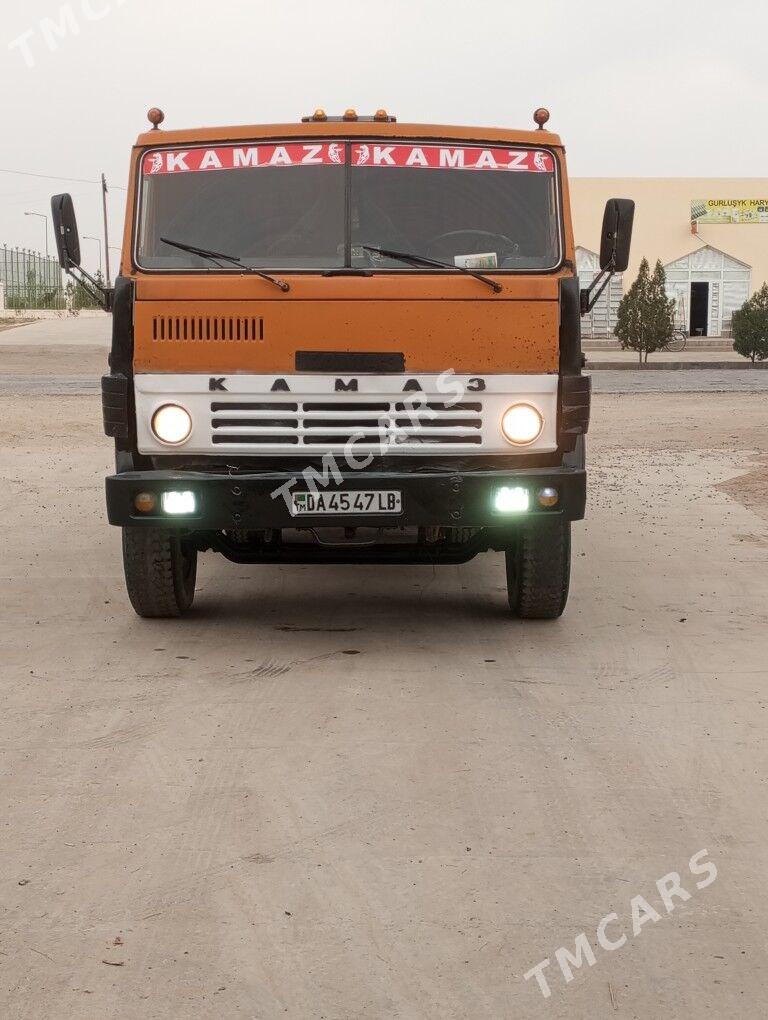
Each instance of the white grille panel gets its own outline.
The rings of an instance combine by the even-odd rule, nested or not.
[[[378,453],[384,444],[387,454],[418,454],[546,452],[556,450],[557,375],[493,375],[482,379],[451,376],[449,389],[443,376],[361,376],[356,379],[301,375],[278,377],[235,375],[218,379],[194,375],[139,375],[135,378],[139,448],[142,453],[233,455],[301,455],[322,456],[325,452],[342,453],[351,440],[356,453]],[[530,403],[540,409],[546,423],[538,441],[523,449],[512,447],[503,438],[500,426],[503,413],[518,400]],[[183,447],[168,449],[153,436],[149,424],[156,409],[168,402],[181,403],[193,417],[193,433]]]

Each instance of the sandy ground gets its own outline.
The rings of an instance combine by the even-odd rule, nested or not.
[[[7,345],[3,343],[4,338],[0,338],[0,378],[35,376],[43,377],[72,376],[89,376],[97,380],[108,371],[108,350],[106,345],[84,345],[64,344],[58,345],[54,348],[45,344],[23,344]]]
[[[403,1018],[410,1020],[763,1017],[768,986],[764,963],[768,902],[766,846],[768,543],[765,394],[601,395],[595,410],[589,519],[575,529],[574,594],[564,619],[553,624],[522,624],[506,617],[502,558],[491,554],[459,568],[246,568],[203,557],[196,612],[181,623],[141,622],[131,613],[122,584],[118,533],[105,523],[102,488],[111,460],[96,397],[3,397],[0,401],[0,470],[6,538],[1,547],[2,829],[0,1016],[14,1019]],[[585,931],[597,957],[566,985],[554,958]],[[654,882],[677,870],[692,897],[667,916]],[[698,891],[687,861],[705,847],[719,872],[714,884]],[[632,936],[629,900],[639,894],[661,915]],[[547,1001],[523,974],[546,957],[552,994]],[[630,936],[614,953],[598,947],[595,928],[613,910],[610,937]]]
[[[23,326],[31,324],[33,320],[22,320],[14,318],[3,318],[1,311],[0,313],[0,332],[8,331],[14,329],[18,329]]]

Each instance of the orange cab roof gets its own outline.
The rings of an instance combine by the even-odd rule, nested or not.
[[[423,138],[450,139],[459,142],[483,141],[538,146],[563,147],[559,135],[543,130],[515,130],[510,128],[357,121],[312,121],[305,123],[211,127],[184,130],[151,130],[139,135],[136,147],[175,145],[187,145],[274,138],[340,137],[393,138]]]

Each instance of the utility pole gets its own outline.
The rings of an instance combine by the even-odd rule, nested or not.
[[[105,258],[106,284],[107,288],[111,287],[110,264],[109,257],[108,215],[107,210],[107,197],[108,189],[105,175],[103,172],[101,176],[103,207],[104,229],[104,246]]]

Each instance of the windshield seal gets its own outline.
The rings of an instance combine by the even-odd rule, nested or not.
[[[343,264],[329,272],[349,275],[383,276],[432,276],[461,275],[450,269],[409,266],[366,267],[364,272],[351,264],[352,230],[350,211],[352,184],[351,148],[358,144],[405,144],[409,145],[500,148],[515,150],[535,148],[552,155],[554,167],[554,192],[557,233],[557,259],[551,267],[530,269],[494,267],[485,271],[492,276],[528,276],[551,275],[560,271],[565,263],[565,237],[561,155],[557,148],[547,145],[534,146],[483,138],[460,139],[447,137],[385,137],[372,135],[358,138],[302,136],[281,137],[262,137],[237,143],[243,146],[337,143],[344,146],[345,152],[345,255]],[[231,139],[184,146],[180,143],[148,147],[138,150],[135,163],[136,183],[132,232],[132,255],[134,269],[151,276],[217,274],[242,277],[244,270],[235,266],[218,269],[186,268],[159,268],[143,266],[139,259],[140,226],[145,192],[143,166],[147,156],[182,148],[192,151],[232,145]],[[265,272],[322,277],[330,271],[326,268],[301,268],[289,267],[276,263],[257,267]]]

